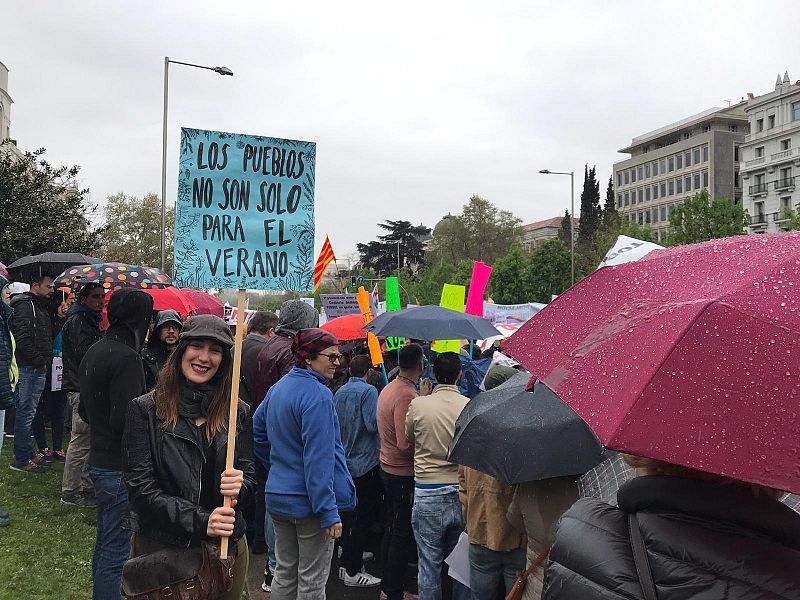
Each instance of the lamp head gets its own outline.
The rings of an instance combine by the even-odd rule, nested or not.
[[[550,174],[550,171],[547,169],[543,169],[539,171],[539,173],[544,174]]]
[[[225,76],[233,76],[234,73],[228,68],[223,66],[221,67],[215,67],[213,70],[219,74]]]

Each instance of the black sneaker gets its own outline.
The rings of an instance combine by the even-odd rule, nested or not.
[[[47,472],[47,468],[43,465],[36,464],[33,460],[30,460],[25,463],[21,463],[16,461],[12,462],[10,466],[11,469],[19,472],[35,474],[39,474]]]
[[[62,497],[60,501],[62,505],[80,508],[97,508],[96,498],[84,496],[65,496],[67,497]]]
[[[265,568],[264,576],[264,580],[261,587],[262,590],[267,593],[271,593],[271,585],[273,580],[273,576],[269,569]]]

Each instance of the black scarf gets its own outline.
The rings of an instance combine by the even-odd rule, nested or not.
[[[217,388],[212,383],[196,384],[185,380],[183,386],[178,409],[179,415],[191,419],[196,419],[202,417],[207,417],[208,410]]]

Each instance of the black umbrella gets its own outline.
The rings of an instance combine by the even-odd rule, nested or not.
[[[78,253],[66,253],[46,252],[41,254],[23,257],[8,266],[9,275],[17,281],[36,276],[49,275],[54,278],[69,267],[77,265],[99,263],[101,260]]]
[[[569,475],[580,475],[599,464],[608,457],[595,434],[576,413],[543,383],[537,381],[532,392],[525,391],[528,375],[518,375],[497,388],[480,394],[468,403],[457,420],[454,438],[450,448],[449,461],[470,467],[510,484],[519,483]]]
[[[427,341],[464,339],[477,340],[501,335],[487,319],[436,306],[421,306],[394,312],[388,312],[378,316],[363,328],[377,336],[386,337],[397,336]]]

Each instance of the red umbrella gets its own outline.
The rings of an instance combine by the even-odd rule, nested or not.
[[[800,431],[800,365],[797,360],[800,338],[800,232],[728,238],[695,245],[655,251],[640,261],[598,270],[545,308],[506,342],[503,348],[558,394],[589,424],[603,443],[610,448],[794,492],[800,492],[800,456],[797,448]]]
[[[175,310],[185,319],[191,314],[197,314],[197,306],[184,290],[172,287],[158,289],[156,288],[150,288],[142,290],[153,297],[154,301],[154,305],[153,310],[157,311],[168,310]]]
[[[224,319],[224,303],[215,297],[202,291],[190,288],[181,288],[180,290],[196,305],[195,314],[211,314]]]
[[[335,318],[320,326],[321,328],[335,335],[339,341],[347,341],[367,338],[367,332],[363,330],[364,322],[364,317],[360,314],[352,314]]]

